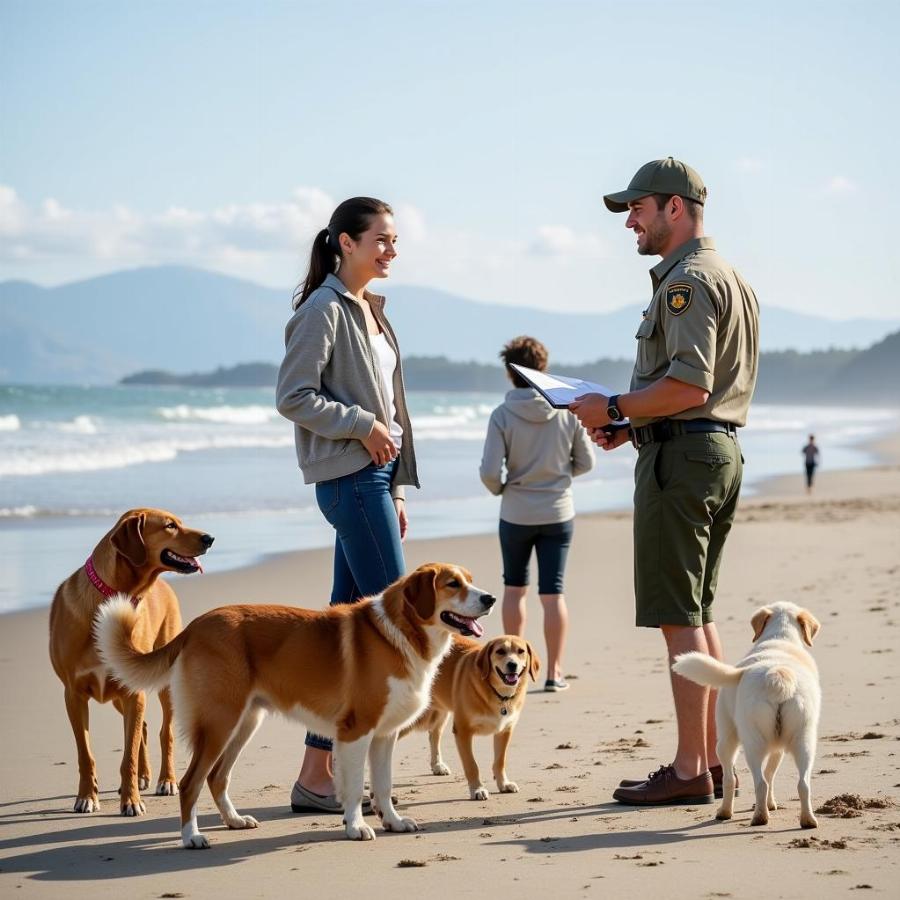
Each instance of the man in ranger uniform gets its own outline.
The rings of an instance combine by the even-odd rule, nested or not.
[[[744,466],[735,429],[744,425],[757,376],[758,354],[758,303],[750,286],[716,251],[712,239],[703,235],[703,210],[708,192],[696,171],[671,157],[648,163],[637,172],[626,190],[603,197],[612,212],[627,212],[626,226],[636,234],[638,254],[664,257],[650,272],[654,293],[637,330],[637,355],[629,392],[608,397],[591,393],[570,406],[601,448],[609,451],[631,439],[637,449],[634,503],[634,567],[637,626],[661,628],[671,663],[681,653],[700,650],[722,660],[722,650],[711,611],[723,548],[735,514]],[[721,796],[722,771],[716,755],[714,692],[671,673],[677,724],[677,748],[672,765],[663,765],[645,780],[623,781],[613,796],[622,803],[637,805],[713,802],[714,795]],[[601,429],[628,419],[631,427],[609,432]]]

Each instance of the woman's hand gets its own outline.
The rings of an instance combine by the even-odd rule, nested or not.
[[[386,427],[380,422],[376,420],[369,436],[361,441],[375,464],[379,466],[385,465],[397,457],[397,449]]]
[[[589,429],[589,435],[592,441],[603,450],[609,451],[618,447],[626,443],[630,442],[630,428],[624,428],[618,429],[611,435],[606,432],[601,428]]]
[[[405,500],[401,498],[394,498],[394,504],[398,519],[400,531],[401,541],[405,539],[408,527],[408,521]]]

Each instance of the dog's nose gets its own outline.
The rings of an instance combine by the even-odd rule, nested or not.
[[[518,667],[515,661],[509,660],[506,665],[507,671],[512,673],[518,671]]]
[[[496,603],[496,599],[493,595],[487,594],[482,594],[481,599],[481,603],[485,608],[489,609]]]
[[[208,534],[203,534],[200,539],[204,547],[209,548],[213,543],[215,539],[212,535]]]

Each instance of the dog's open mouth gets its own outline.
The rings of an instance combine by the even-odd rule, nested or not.
[[[521,676],[520,672],[502,672],[499,667],[495,667],[495,670],[500,679],[506,684],[510,686],[515,686],[518,682]]]
[[[440,615],[441,620],[452,628],[457,629],[462,635],[480,637],[484,634],[484,629],[475,618],[465,617],[452,612],[448,610],[444,610]]]
[[[161,554],[161,562],[167,567],[177,572],[184,574],[191,574],[195,572],[203,573],[203,567],[197,558],[181,556],[168,549],[164,549]]]

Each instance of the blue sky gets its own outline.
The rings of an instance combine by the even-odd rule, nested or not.
[[[647,299],[651,259],[639,258],[621,217],[605,212],[601,193],[623,188],[639,164],[671,154],[698,168],[708,187],[707,230],[753,284],[762,302],[837,318],[897,316],[897,262],[891,236],[898,195],[898,11],[894,3],[546,2],[289,3],[285,2],[64,2],[0,0],[0,276],[53,284],[138,265],[176,262],[210,268],[288,289],[303,272],[309,241],[340,199],[365,192],[393,203],[402,242],[394,280],[437,287],[485,301],[602,312]]]

